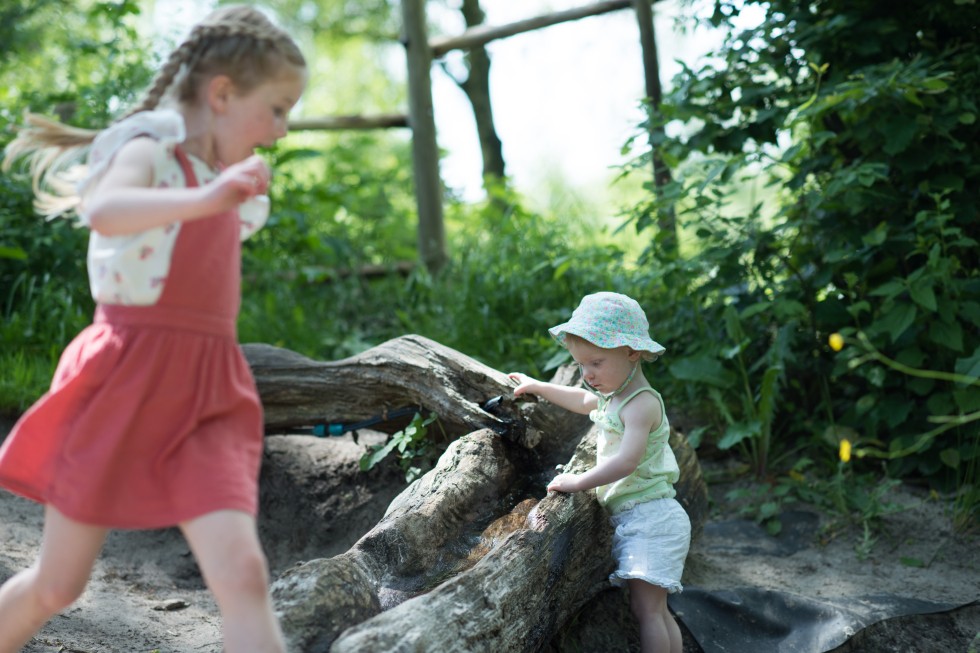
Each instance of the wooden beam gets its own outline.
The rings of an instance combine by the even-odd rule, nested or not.
[[[408,117],[403,114],[382,114],[373,116],[346,115],[311,118],[303,118],[289,121],[289,131],[326,130],[360,130],[408,127]]]
[[[508,37],[561,23],[629,8],[633,5],[633,0],[608,0],[586,6],[552,13],[500,26],[483,25],[469,29],[457,36],[439,37],[430,40],[429,44],[434,58],[440,57],[452,50],[467,49],[485,44],[490,41]]]

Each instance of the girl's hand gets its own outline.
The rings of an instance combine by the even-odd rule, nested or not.
[[[555,491],[569,493],[581,490],[579,479],[579,474],[563,473],[555,477],[547,486],[547,491]]]
[[[231,208],[257,195],[263,195],[267,194],[271,174],[271,170],[263,158],[258,155],[253,155],[248,158],[224,169],[212,184],[222,203],[228,202],[226,208]]]
[[[271,170],[261,157],[254,155],[225,169],[211,182],[199,187],[153,187],[154,171],[153,163],[161,154],[162,144],[146,136],[130,140],[120,149],[102,178],[83,198],[82,212],[91,230],[107,236],[119,236],[133,234],[171,223],[199,219],[236,208],[250,198],[267,192]]]
[[[522,373],[509,373],[508,376],[510,379],[518,384],[514,391],[514,396],[516,397],[529,392],[534,393],[533,386],[537,384],[536,380]]]

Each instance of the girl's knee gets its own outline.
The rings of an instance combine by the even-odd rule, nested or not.
[[[253,596],[259,594],[264,594],[268,591],[269,577],[267,560],[261,550],[257,549],[245,548],[236,551],[225,558],[218,567],[206,574],[206,580],[214,593],[220,595],[227,595],[232,594]]]
[[[30,592],[36,602],[45,613],[53,615],[64,610],[73,604],[82,594],[87,583],[87,579],[50,578],[34,573],[30,581]]]

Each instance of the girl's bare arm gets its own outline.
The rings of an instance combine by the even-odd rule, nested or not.
[[[110,236],[130,234],[171,223],[202,218],[234,207],[250,197],[265,192],[268,184],[268,167],[259,157],[254,156],[225,170],[212,182],[196,188],[170,187],[153,187],[153,162],[164,145],[150,138],[136,138],[120,148],[106,172],[93,189],[83,198],[82,211],[94,231]]]

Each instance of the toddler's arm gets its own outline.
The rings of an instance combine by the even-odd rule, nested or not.
[[[635,471],[646,451],[648,435],[662,422],[662,407],[659,401],[651,395],[644,394],[638,396],[628,403],[620,413],[624,428],[624,435],[618,450],[614,455],[582,474],[559,474],[547,486],[548,491],[572,492],[588,490],[620,480]]]
[[[560,385],[536,380],[522,373],[511,373],[507,376],[519,384],[514,391],[514,396],[519,396],[525,393],[535,394],[567,410],[582,414],[587,414],[597,407],[597,399],[595,395],[581,388]]]

